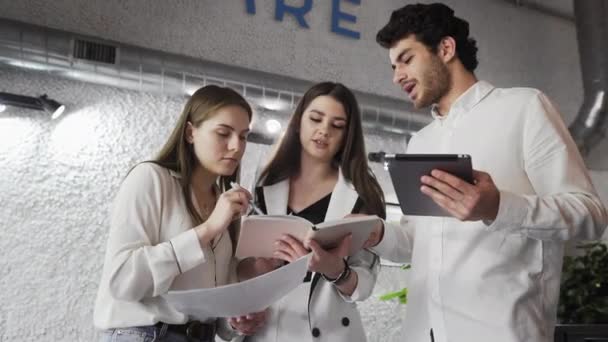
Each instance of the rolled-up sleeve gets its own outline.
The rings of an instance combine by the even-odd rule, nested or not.
[[[415,230],[413,223],[404,216],[402,215],[400,223],[391,223],[384,221],[384,233],[381,241],[372,250],[384,259],[400,263],[405,263],[411,261],[413,249]]]
[[[372,295],[380,268],[379,257],[373,253],[367,250],[362,250],[357,253],[348,259],[348,263],[351,270],[357,273],[357,284],[352,294],[348,296],[339,291],[337,291],[344,300],[348,302],[364,301]]]
[[[498,215],[493,222],[485,222],[489,230],[503,230],[524,235],[538,240],[568,240],[573,239],[592,240],[600,238],[608,222],[606,211],[593,186],[583,160],[560,115],[544,94],[538,93],[527,106],[526,121],[523,134],[523,150],[525,171],[535,191],[533,195],[524,195],[501,191]]]

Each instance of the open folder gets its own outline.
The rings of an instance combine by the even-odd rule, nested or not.
[[[381,220],[376,216],[358,216],[324,222],[316,225],[301,217],[288,215],[262,215],[258,216],[246,216],[242,218],[239,238],[235,256],[240,259],[251,257],[272,257],[276,248],[274,243],[285,234],[289,234],[302,242],[307,239],[313,239],[326,249],[334,248],[347,234],[352,234],[352,241],[349,255],[352,255],[361,249],[364,243],[368,238],[374,227]]]
[[[213,288],[198,289],[178,291],[170,291],[163,296],[175,309],[187,315],[192,319],[203,321],[217,317],[235,317],[264,310],[301,284],[307,273],[307,265],[311,253],[291,263],[266,274],[241,282]]]

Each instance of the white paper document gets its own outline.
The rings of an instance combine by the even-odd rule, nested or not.
[[[307,272],[308,261],[311,253],[294,262],[267,273],[243,282],[231,284],[214,288],[198,289],[179,291],[170,291],[163,297],[177,310],[188,315],[193,319],[204,321],[210,318],[240,316],[264,310],[301,284]]]

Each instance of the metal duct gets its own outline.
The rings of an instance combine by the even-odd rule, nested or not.
[[[608,88],[608,20],[608,2],[603,0],[574,0],[575,19],[584,91],[583,103],[575,120],[569,128],[574,139],[582,154],[586,157],[590,150],[605,136],[607,103],[606,92]]]
[[[570,3],[564,0],[557,1],[555,0],[504,0],[515,5],[519,7],[525,7],[537,11],[546,15],[552,16],[558,18],[569,21],[574,21],[573,14],[573,10]]]
[[[130,89],[179,95],[188,95],[201,86],[208,84],[218,84],[232,87],[258,106],[257,110],[276,118],[286,119],[305,90],[314,83],[283,76],[156,51],[67,32],[22,23],[0,18],[0,63],[15,67],[42,71],[76,80]],[[416,132],[432,119],[427,113],[415,112],[411,104],[403,100],[354,91],[361,107],[364,127],[378,131],[405,134]],[[257,142],[270,143],[272,139],[262,136]],[[253,131],[264,131],[253,126]]]

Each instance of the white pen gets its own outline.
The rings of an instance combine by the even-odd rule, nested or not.
[[[249,200],[249,203],[250,205],[256,213],[256,214],[261,215],[265,215],[255,204],[253,201],[254,200]],[[232,188],[237,189],[243,189],[239,184],[235,182],[231,182],[230,184]]]

